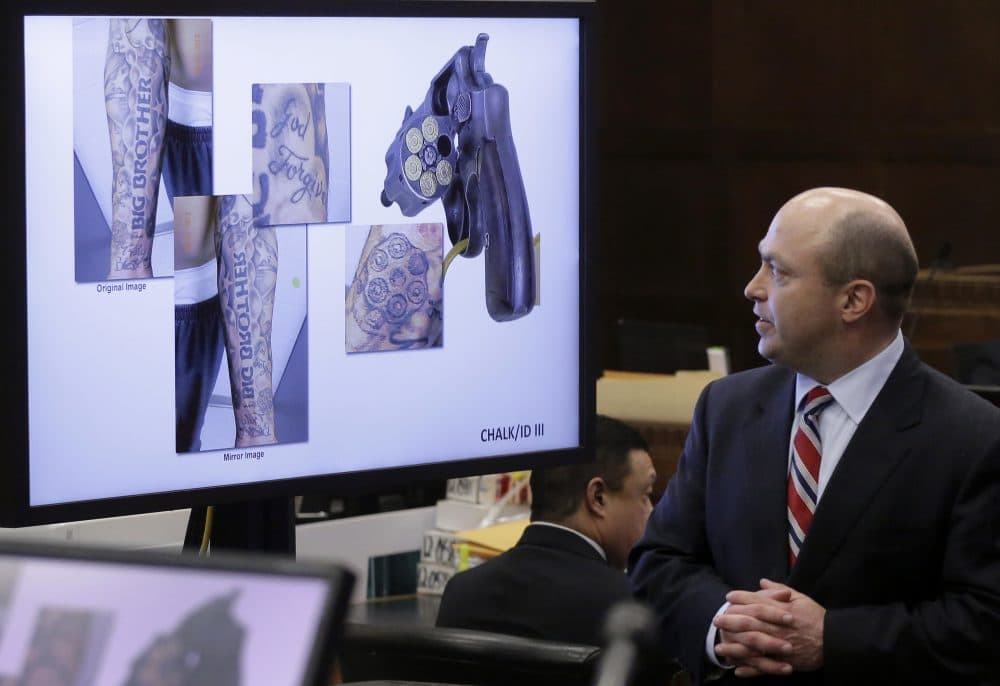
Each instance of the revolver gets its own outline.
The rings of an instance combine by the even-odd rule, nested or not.
[[[469,246],[460,254],[472,258],[485,251],[485,285],[487,312],[496,322],[516,319],[529,313],[535,303],[535,283],[533,237],[525,191],[510,126],[508,91],[485,71],[485,54],[488,35],[480,32],[474,46],[463,46],[434,78],[422,104],[414,111],[407,105],[402,124],[385,156],[387,171],[380,202],[387,208],[396,202],[405,216],[413,217],[440,197],[444,206],[449,237],[453,245],[467,238]]]

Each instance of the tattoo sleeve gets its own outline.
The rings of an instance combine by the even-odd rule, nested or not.
[[[254,215],[260,225],[301,224],[325,222],[327,217],[329,173],[328,135],[326,125],[324,84],[253,84],[252,91]]]
[[[167,106],[167,84],[170,67],[165,19],[111,18],[105,67],[105,93],[112,161],[111,245],[109,279],[152,277],[151,257]]]
[[[222,196],[219,200],[216,246],[219,263],[219,299],[225,323],[225,335],[236,427],[236,447],[265,444],[277,442],[273,400],[271,331],[277,275],[278,254],[275,229],[256,225],[252,215],[252,203],[247,196]]]

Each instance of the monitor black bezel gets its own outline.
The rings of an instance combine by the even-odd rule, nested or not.
[[[389,0],[347,1],[287,0],[279,5],[252,7],[227,0],[179,1],[169,3],[153,2],[141,6],[143,16],[304,16],[577,18],[580,23],[580,136],[579,409],[580,441],[576,448],[477,458],[353,472],[87,500],[39,506],[29,505],[28,409],[26,263],[26,202],[9,203],[7,210],[6,254],[11,256],[4,272],[11,334],[5,337],[6,359],[14,362],[7,378],[7,453],[0,475],[0,526],[14,527],[142,513],[187,507],[320,492],[344,496],[384,491],[421,481],[530,468],[541,463],[549,465],[579,461],[592,454],[595,406],[595,340],[596,274],[591,265],[596,233],[597,145],[596,93],[597,5],[593,0],[542,1],[450,0]],[[138,6],[118,0],[101,0],[85,4],[60,0],[43,0],[9,6],[7,57],[9,92],[25,94],[23,17],[27,15],[85,15],[134,14]],[[7,177],[13,197],[24,198],[25,126],[23,108],[7,108]]]

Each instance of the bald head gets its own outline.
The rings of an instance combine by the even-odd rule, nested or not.
[[[839,287],[857,279],[867,280],[875,286],[877,307],[892,325],[897,326],[905,312],[917,274],[918,264],[916,253],[904,223],[898,213],[886,202],[874,196],[850,189],[823,187],[806,191],[789,200],[778,213],[797,219],[796,224],[815,228],[814,238],[821,242],[817,255],[824,280],[832,287]]]

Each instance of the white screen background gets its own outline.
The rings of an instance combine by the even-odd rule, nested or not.
[[[26,77],[27,292],[29,349],[30,502],[36,505],[571,447],[578,444],[579,364],[579,25],[576,19],[443,19],[429,18],[217,19],[213,21],[216,194],[249,192],[251,128],[245,96],[254,82],[346,82],[351,86],[351,224],[445,222],[440,201],[410,219],[378,202],[385,175],[385,154],[402,121],[405,107],[419,108],[433,78],[460,47],[474,44],[478,32],[489,33],[485,70],[510,92],[510,119],[535,235],[541,235],[540,306],[518,321],[495,323],[485,311],[484,257],[455,259],[444,285],[444,345],[441,349],[349,355],[344,352],[345,223],[308,226],[309,441],[265,447],[263,459],[223,460],[223,451],[178,456],[174,450],[173,286],[170,279],[147,280],[144,294],[97,293],[96,284],[75,284],[73,268],[73,186],[72,17],[30,17],[25,19]],[[544,424],[544,435],[528,439],[482,441],[484,429]]]

